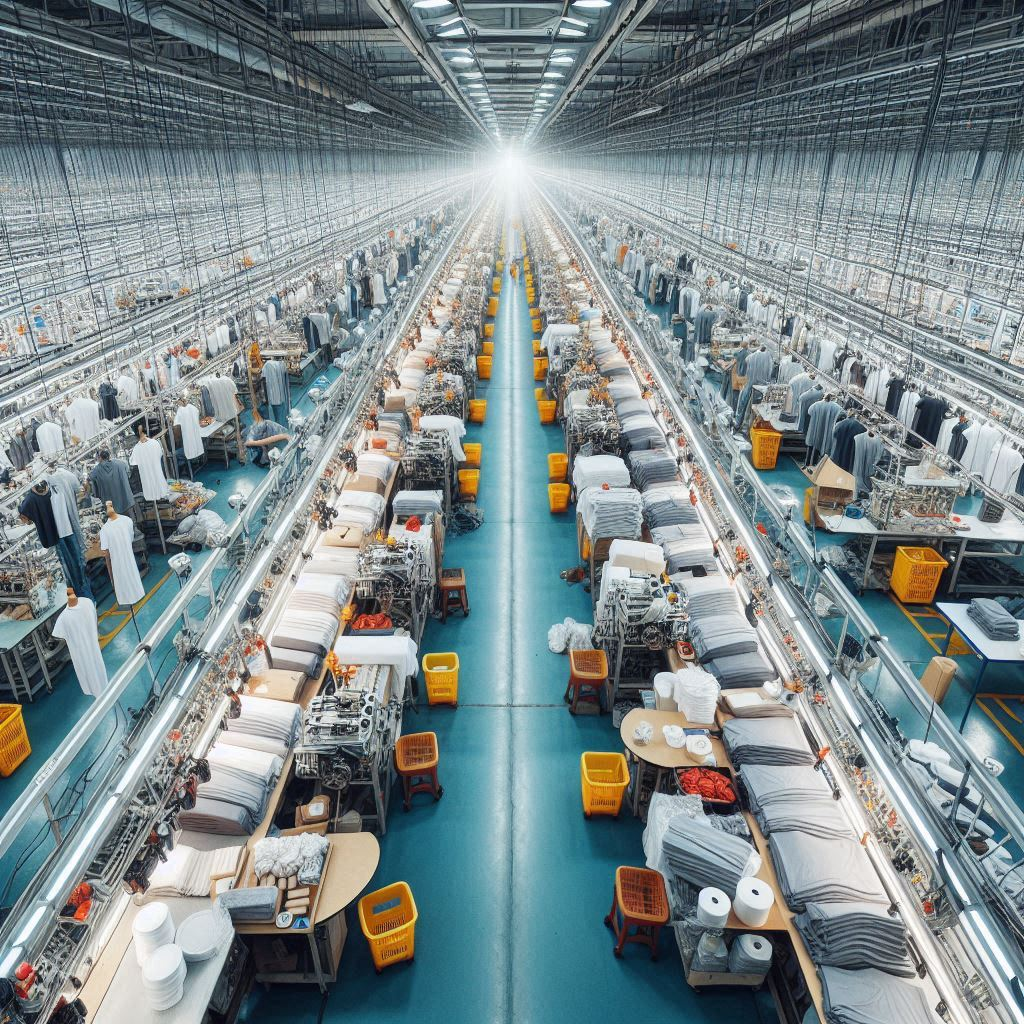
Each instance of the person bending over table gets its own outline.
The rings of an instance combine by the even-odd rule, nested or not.
[[[254,413],[254,422],[247,430],[245,436],[246,447],[256,449],[253,462],[258,465],[265,466],[269,464],[267,453],[269,448],[277,444],[286,442],[290,439],[290,435],[282,425],[272,420],[262,418],[258,413]]]

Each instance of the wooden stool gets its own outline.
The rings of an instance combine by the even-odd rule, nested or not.
[[[441,614],[442,622],[446,622],[448,613],[450,607],[461,607],[464,616],[468,616],[470,610],[467,593],[465,574],[462,568],[442,569],[440,584]]]
[[[657,946],[661,928],[669,920],[669,905],[663,877],[658,871],[621,865],[616,871],[611,910],[604,920],[606,925],[612,929],[617,939],[614,955],[621,958],[624,945],[628,942],[638,942],[648,946],[651,951],[651,959],[656,961],[658,957]],[[629,931],[632,926],[637,931],[630,936]]]
[[[396,770],[402,780],[404,796],[404,811],[410,811],[412,794],[429,791],[437,802],[443,794],[443,789],[439,784],[437,771],[439,760],[439,752],[436,734],[432,732],[402,735],[395,745],[395,758]]]
[[[570,677],[562,700],[569,703],[571,713],[576,714],[583,710],[599,714],[601,710],[602,694],[608,679],[608,666],[605,652],[601,649],[585,649],[569,651],[570,667]]]

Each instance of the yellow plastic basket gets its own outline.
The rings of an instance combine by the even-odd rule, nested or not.
[[[469,418],[471,422],[481,424],[485,422],[487,407],[487,399],[469,399]]]
[[[752,463],[756,469],[775,469],[782,439],[781,433],[773,429],[752,427],[750,431],[750,439],[752,443]]]
[[[541,381],[545,379],[548,368],[548,361],[547,357],[535,357],[533,361],[534,367],[534,381]]]
[[[495,271],[499,274],[503,272],[504,268],[504,261],[500,259],[495,263]]]
[[[556,400],[541,400],[537,402],[539,416],[541,424],[549,424],[554,423],[557,404]]]
[[[535,401],[539,402],[547,398],[547,390],[546,386],[542,386],[534,389]]]
[[[494,343],[492,340],[482,342],[482,354],[485,356],[493,356],[494,352]]]
[[[493,318],[497,316],[499,305],[499,299],[493,296],[489,298],[488,303],[487,316]]]
[[[549,503],[549,508],[552,514],[564,513],[568,508],[571,489],[569,484],[565,483],[549,483],[548,487]]]
[[[413,959],[415,954],[415,929],[418,913],[411,889],[406,882],[398,882],[362,897],[358,904],[358,914],[361,929],[368,942],[377,974],[387,966],[399,962]]]
[[[0,776],[9,777],[32,752],[24,723],[22,706],[17,704],[0,704]]]
[[[462,446],[466,457],[466,464],[467,468],[480,468],[482,460],[482,443],[464,442]]]
[[[538,340],[534,340],[532,343],[533,356],[539,356],[541,352],[541,342]]]
[[[948,567],[948,562],[933,549],[925,547],[909,547],[897,546],[890,587],[901,602],[926,604],[932,602],[939,585],[943,571]]]
[[[532,303],[536,301],[536,294],[534,288],[528,288],[526,291],[526,297],[528,302]]]
[[[501,290],[502,280],[500,276],[494,276],[492,283],[492,289],[494,294],[499,294]]]
[[[483,332],[485,338],[493,338],[495,325],[492,323],[484,324]]]
[[[477,356],[477,367],[478,375],[481,380],[487,380],[491,378],[492,367],[493,361],[493,357],[488,355]]]
[[[568,460],[568,456],[566,453],[554,452],[548,454],[547,459],[549,482],[565,482],[567,476]]]
[[[581,757],[580,769],[583,810],[586,817],[596,814],[616,816],[620,810],[624,794],[629,784],[628,767],[624,755],[616,753],[584,752]]]
[[[478,492],[480,475],[480,470],[476,469],[466,469],[458,471],[459,493],[462,500],[475,500]]]
[[[421,659],[426,685],[428,704],[458,704],[458,693],[459,659],[457,653],[428,653]]]

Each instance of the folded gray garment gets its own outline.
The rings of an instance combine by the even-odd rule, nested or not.
[[[781,888],[787,903],[793,911],[804,911],[807,903],[868,902],[889,905],[890,899],[885,892],[863,847],[855,839],[827,839],[796,832],[778,832],[769,836],[769,845]]]
[[[250,821],[262,820],[269,791],[273,783],[255,780],[251,777],[243,778],[235,771],[219,767],[211,767],[211,780],[198,786],[198,797],[238,806],[247,812]]]
[[[319,675],[321,659],[316,653],[299,651],[277,646],[272,642],[268,647],[273,668],[288,671],[297,671],[302,672],[311,677]]]
[[[218,901],[228,912],[233,922],[242,923],[259,923],[273,921],[276,914],[279,891],[276,886],[260,886],[231,889],[219,894]]]
[[[744,838],[712,828],[706,818],[691,819],[685,814],[677,814],[670,822],[662,840],[662,847],[666,862],[674,876],[698,888],[714,886],[733,893],[741,878],[745,876],[755,850]]]
[[[753,811],[771,806],[775,803],[789,803],[795,801],[811,801],[817,803],[833,803],[832,790],[822,773],[811,767],[766,765],[751,764],[744,767],[739,773],[739,780],[748,797]]]
[[[776,672],[758,650],[745,653],[720,657],[702,663],[702,667],[714,675],[723,689],[758,686],[776,677]]]
[[[995,600],[983,598],[976,598],[971,601],[967,611],[968,616],[977,623],[988,638],[995,640],[1014,640],[1019,639],[1019,623],[1010,612]]]
[[[233,803],[199,797],[193,809],[180,812],[179,823],[183,829],[194,831],[225,835],[251,835],[255,826],[252,816],[246,809]]]
[[[851,827],[834,801],[812,802],[794,799],[788,802],[778,802],[754,812],[763,832],[767,835],[779,832],[799,832],[827,839],[845,839],[854,838]]]
[[[722,589],[711,590],[688,597],[687,609],[692,620],[727,614],[737,611],[737,601],[735,592],[723,581]]]
[[[823,989],[824,1005],[828,1024],[939,1024],[940,1019],[931,1007],[928,997],[920,984],[903,981],[876,970],[861,970],[851,971],[829,966],[819,968]]]
[[[766,719],[731,719],[723,726],[723,740],[732,757],[734,764],[741,765],[753,764],[766,765],[814,765],[816,758],[810,749],[804,732],[795,718],[770,718]]]
[[[794,920],[806,942],[812,958],[817,964],[848,969],[877,969],[889,974],[902,977],[913,977],[917,973],[909,957],[905,927],[900,916],[891,916],[880,905],[861,902],[828,904],[809,903],[803,913],[795,916]]]
[[[748,624],[744,615],[737,610],[715,618],[703,616],[695,624],[691,619],[690,639],[699,658],[703,661],[727,658],[759,652],[759,644],[756,631]]]

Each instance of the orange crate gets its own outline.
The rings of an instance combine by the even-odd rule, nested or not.
[[[568,463],[568,454],[559,452],[553,452],[548,454],[547,458],[549,482],[566,482]]]
[[[943,571],[947,568],[949,563],[933,549],[925,547],[909,547],[897,546],[890,587],[901,602],[926,604],[932,602],[939,585]]]
[[[471,422],[481,424],[485,422],[487,407],[487,399],[469,399],[469,418]]]
[[[534,372],[533,376],[535,381],[540,381],[544,380],[547,374],[548,366],[548,361],[547,357],[535,357],[533,361],[534,367]]]
[[[22,705],[17,704],[0,704],[0,776],[9,777],[31,753],[31,749],[24,722]]]
[[[760,469],[775,469],[782,439],[781,433],[771,428],[752,427],[750,431],[750,439],[752,443],[752,461],[755,468]]]
[[[487,380],[491,378],[492,367],[493,361],[493,357],[489,355],[481,355],[476,358],[478,376],[482,380]]]
[[[480,471],[476,469],[458,470],[459,493],[460,499],[467,500],[475,500],[478,494]]]
[[[493,357],[494,353],[494,341],[484,341],[481,348],[483,356]]]
[[[584,752],[581,757],[580,769],[583,810],[586,817],[596,814],[616,816],[620,810],[624,794],[629,782],[628,766],[623,753]]]
[[[465,465],[469,468],[480,468],[482,460],[482,451],[483,445],[480,443],[468,442],[464,442],[462,446],[466,457]]]
[[[556,400],[542,400],[537,402],[539,416],[541,424],[549,424],[554,423],[557,406]]]
[[[563,483],[549,483],[548,487],[549,501],[549,508],[552,513],[561,513],[567,511],[569,503],[571,489],[569,484]]]

